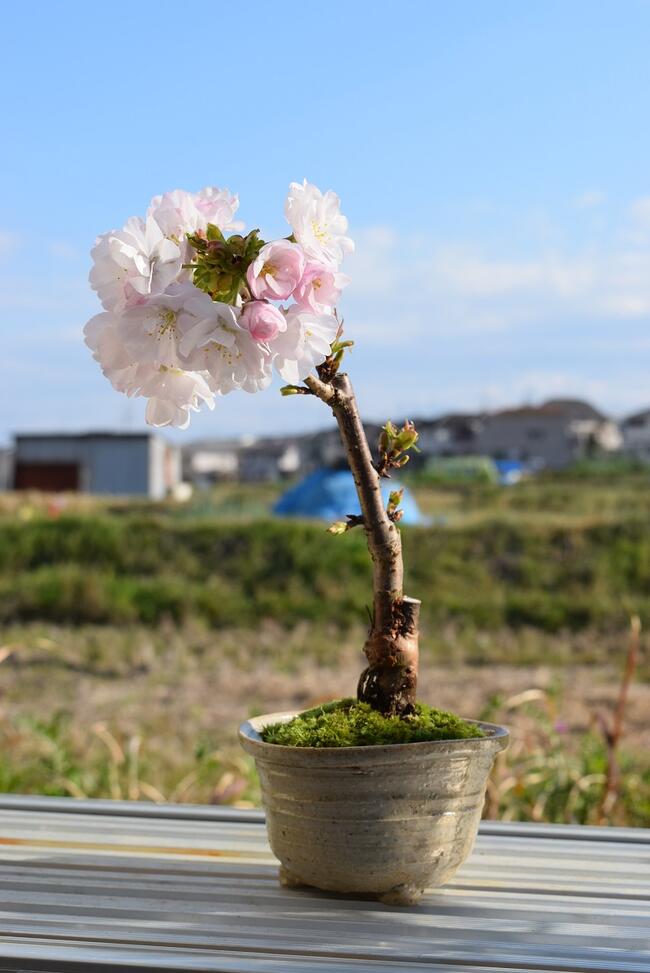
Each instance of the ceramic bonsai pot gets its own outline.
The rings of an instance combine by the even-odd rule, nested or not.
[[[334,892],[373,895],[388,903],[404,904],[416,902],[426,888],[438,886],[449,880],[470,853],[479,826],[488,776],[497,753],[507,747],[508,733],[503,727],[471,720],[483,729],[486,736],[466,739],[341,748],[301,748],[265,743],[259,734],[266,725],[291,719],[297,713],[276,713],[253,718],[240,727],[240,740],[244,749],[254,757],[261,783],[270,845],[281,864],[280,879],[284,885],[306,885]]]

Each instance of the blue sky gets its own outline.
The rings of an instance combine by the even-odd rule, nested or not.
[[[575,392],[618,414],[650,403],[650,127],[648,123],[650,4],[644,0],[524,3],[505,0],[440,0],[210,3],[187,6],[168,2],[48,3],[6,5],[0,91],[3,144],[0,160],[0,328],[3,346],[0,442],[17,429],[140,428],[143,405],[113,392],[82,343],[81,327],[99,307],[86,281],[94,236],[145,210],[151,195],[177,187],[226,186],[240,194],[242,219],[270,234],[285,234],[282,207],[288,182],[303,177],[340,193],[358,252],[345,268],[353,278],[342,305],[349,335],[358,341],[349,364],[365,413],[373,417],[491,407]],[[183,437],[310,428],[327,421],[319,402],[281,398],[273,390],[261,395],[232,394],[195,421]]]

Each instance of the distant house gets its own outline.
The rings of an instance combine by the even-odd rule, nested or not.
[[[271,482],[290,477],[294,475],[301,469],[301,453],[295,442],[290,439],[278,438],[265,438],[244,447],[239,453],[239,478],[246,482]]]
[[[409,470],[423,469],[430,459],[462,457],[488,457],[496,461],[511,461],[538,468],[559,469],[582,457],[620,450],[622,440],[618,426],[588,403],[575,399],[552,399],[538,406],[529,406],[490,413],[450,413],[434,418],[415,418],[419,451],[411,455]],[[318,470],[348,468],[337,425],[333,423],[326,428],[311,433],[282,437],[263,437],[243,436],[237,439],[219,440],[201,440],[189,443],[183,449],[183,478],[201,488],[223,480],[247,482],[280,480],[299,475],[304,476]],[[375,422],[363,422],[371,451],[375,454],[382,425]],[[393,418],[397,427],[402,424],[401,418]]]
[[[184,479],[202,489],[222,481],[256,482],[281,480],[294,475],[301,469],[302,453],[297,440],[291,437],[261,438],[243,435],[240,439],[220,440],[201,440],[188,444],[183,450],[183,465]]]
[[[476,443],[476,451],[498,460],[519,460],[540,468],[561,469],[581,458],[619,450],[623,441],[618,426],[588,403],[577,399],[552,399],[538,406],[527,406],[499,411],[486,415]]]
[[[330,468],[337,468],[345,465],[345,452],[337,426],[334,423],[331,427],[312,434],[301,437],[300,443],[302,459],[302,469],[307,473],[323,467]]]
[[[16,490],[77,491],[95,494],[144,496],[154,499],[162,498],[180,482],[180,451],[158,435],[150,432],[136,433],[115,433],[92,432],[79,434],[21,434],[15,436],[13,485]]]
[[[182,453],[183,475],[184,480],[200,488],[207,488],[217,482],[237,480],[239,476],[239,458],[242,447],[242,440],[227,439],[229,440],[200,440],[192,442],[183,447]]]
[[[435,457],[449,457],[474,455],[478,452],[477,443],[483,426],[484,416],[476,414],[450,413],[434,419],[415,419],[415,425],[419,433],[418,446],[424,458]]]
[[[643,462],[650,462],[650,408],[629,416],[621,422],[621,431],[623,439],[623,450],[626,454]]]

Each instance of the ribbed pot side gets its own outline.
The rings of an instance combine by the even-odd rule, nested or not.
[[[478,723],[487,736],[463,740],[346,748],[308,748],[288,747],[264,743],[259,735],[264,726],[294,717],[295,713],[275,713],[251,719],[239,728],[243,748],[254,757],[261,783],[270,845],[281,864],[281,879],[287,884],[305,884],[329,891],[374,894],[394,903],[413,902],[428,887],[438,886],[448,881],[471,852],[481,815],[488,776],[497,753],[507,746],[508,731],[494,724]]]

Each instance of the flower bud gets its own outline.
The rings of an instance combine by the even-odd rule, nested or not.
[[[240,326],[249,332],[254,339],[259,342],[265,342],[272,341],[281,332],[286,331],[287,325],[286,319],[279,309],[266,301],[255,300],[249,302],[245,305],[239,320]]]

